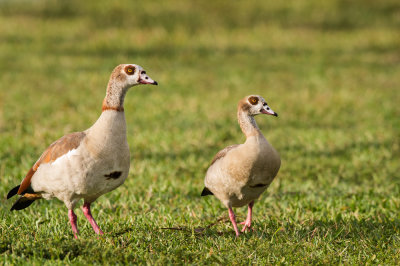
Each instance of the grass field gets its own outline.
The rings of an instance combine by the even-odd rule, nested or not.
[[[398,0],[372,1],[317,0],[261,1],[105,1],[8,0],[0,2],[0,252],[0,264],[37,264],[138,263],[163,264],[167,263],[218,264],[396,264],[400,263],[400,5]],[[44,149],[53,141],[67,133],[87,129],[99,116],[110,72],[118,63],[140,63],[160,85],[135,87],[129,91],[125,103],[131,159],[130,175],[124,185],[99,199],[93,206],[94,216],[106,235],[98,239],[81,211],[77,210],[80,238],[74,241],[65,206],[58,200],[37,202],[23,211],[9,212],[12,202],[5,199],[7,191],[19,183]],[[250,94],[261,94],[280,117],[257,117],[257,122],[267,138],[281,154],[282,164],[278,177],[255,205],[254,222],[255,232],[247,233],[236,239],[225,208],[214,197],[200,198],[204,174],[214,154],[225,146],[245,141],[236,121],[236,106],[239,99]],[[238,220],[245,219],[246,208],[236,209]],[[161,229],[170,227],[182,230]]]

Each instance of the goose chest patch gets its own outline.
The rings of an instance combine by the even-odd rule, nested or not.
[[[118,171],[114,171],[116,172],[112,172],[109,174],[104,175],[106,178],[107,176],[107,180],[112,179],[117,179],[121,176],[122,172]]]
[[[258,188],[267,186],[267,184],[257,184],[249,187],[253,188]]]

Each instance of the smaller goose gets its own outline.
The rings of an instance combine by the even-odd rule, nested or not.
[[[234,145],[229,146],[217,153],[213,159],[205,177],[205,187],[202,192],[201,196],[214,195],[229,209],[229,216],[235,230],[236,236],[239,236],[236,220],[232,207],[241,207],[248,204],[248,214],[246,220],[242,222],[243,226],[242,233],[247,229],[251,229],[252,210],[255,200],[265,191],[277,174],[281,164],[280,157],[278,153],[265,138],[255,122],[254,115],[263,114],[278,116],[268,105],[262,96],[254,95],[250,95],[239,101],[237,114],[239,124],[243,133],[245,134],[246,140],[244,144]]]

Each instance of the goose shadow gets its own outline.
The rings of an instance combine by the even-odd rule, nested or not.
[[[342,240],[340,241],[351,240],[358,240],[362,239],[370,243],[377,243],[385,239],[386,243],[394,236],[399,236],[398,232],[400,228],[400,219],[389,219],[386,217],[370,217],[363,219],[350,218],[350,219],[339,218],[324,220],[320,219],[314,220],[310,220],[305,223],[299,229],[299,223],[292,222],[288,224],[283,225],[276,221],[268,223],[262,227],[263,222],[255,221],[253,231],[242,233],[238,238],[256,238],[270,241],[272,244],[274,239],[279,238],[282,231],[286,236],[297,235],[299,241],[310,241],[314,238],[318,237],[329,241]],[[190,233],[194,232],[197,237],[204,238],[235,237],[233,228],[227,229],[216,228],[216,226],[225,223],[231,223],[228,217],[222,217],[213,222],[202,227],[190,228],[184,227],[180,230],[186,233]]]
[[[113,237],[117,237],[133,231],[133,228],[128,226],[129,227],[126,227],[122,229],[111,233],[110,235]]]

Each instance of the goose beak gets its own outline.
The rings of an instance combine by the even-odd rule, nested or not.
[[[267,106],[263,106],[263,107],[260,111],[261,113],[269,115],[274,115],[272,116],[278,117],[278,114],[271,109],[271,108]]]
[[[148,75],[144,73],[145,74],[141,74],[139,79],[138,83],[143,84],[159,85],[157,84],[159,83],[151,79]]]

